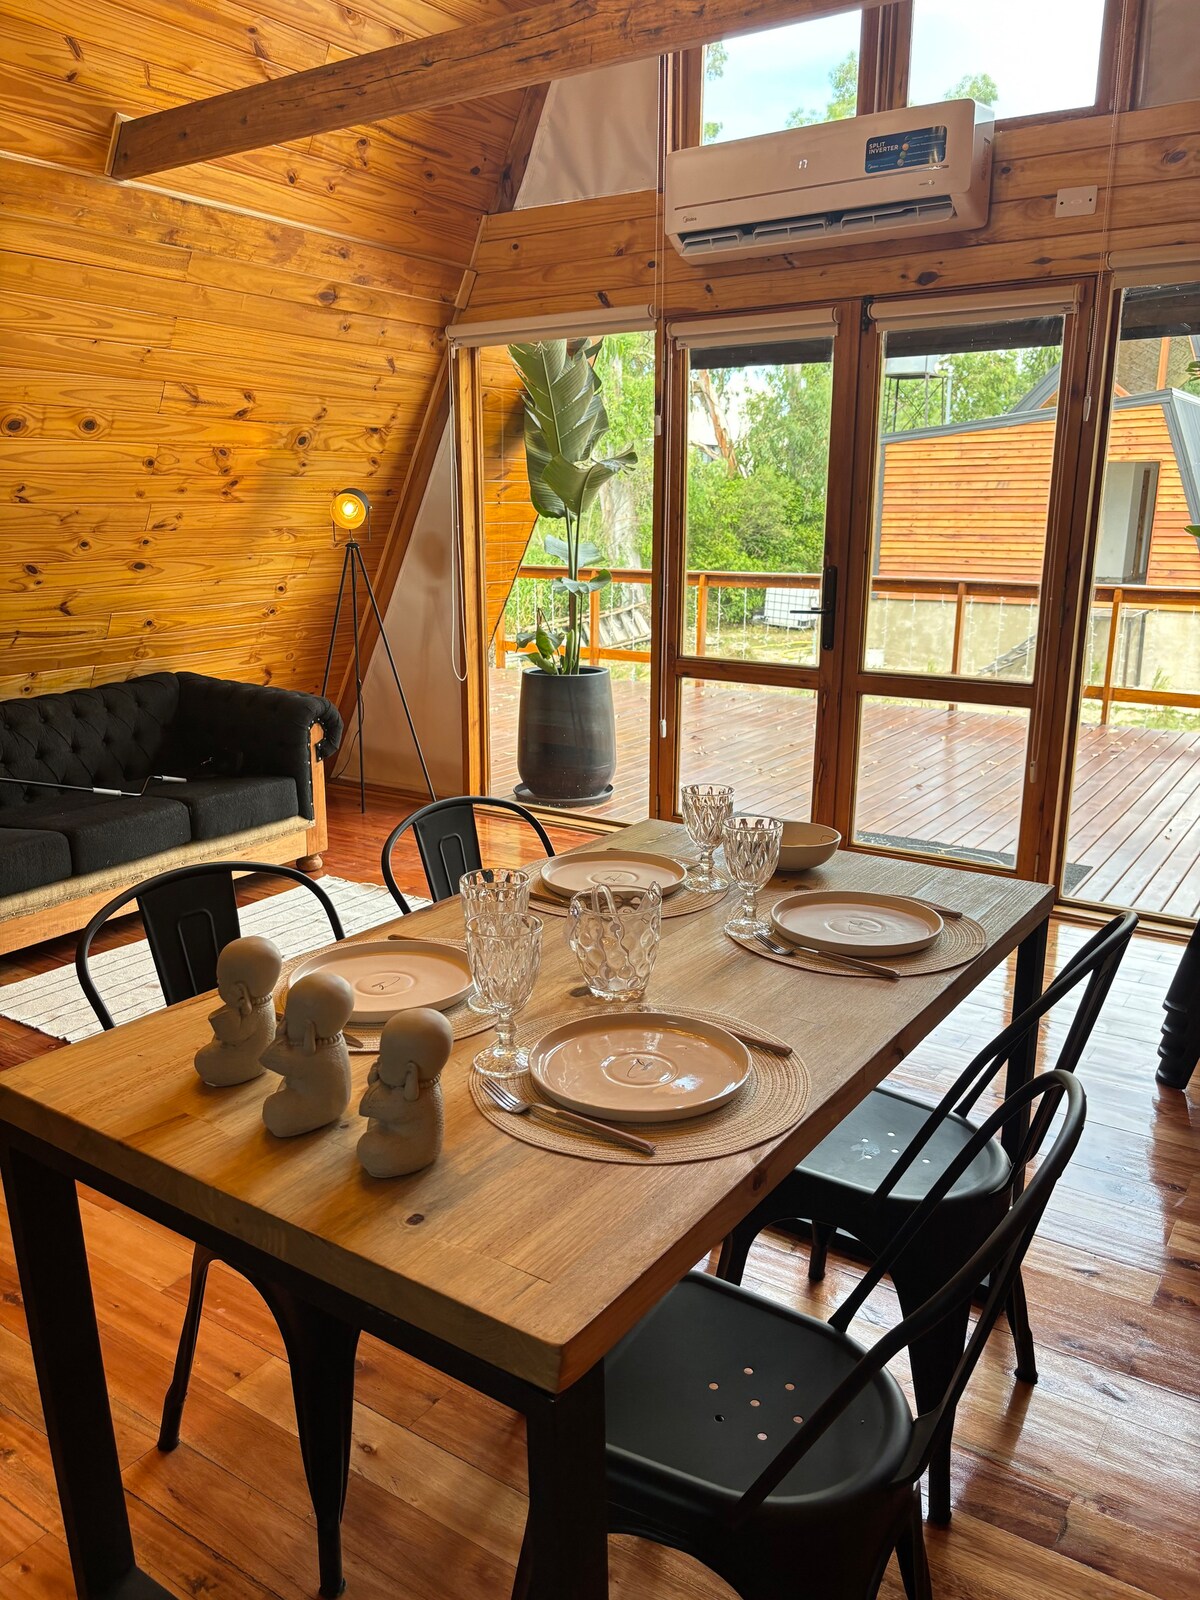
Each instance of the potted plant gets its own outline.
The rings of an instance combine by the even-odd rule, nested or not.
[[[547,553],[564,561],[564,575],[551,581],[550,593],[567,599],[567,622],[561,633],[547,625],[539,607],[536,628],[517,636],[530,664],[522,673],[519,711],[517,765],[524,789],[532,797],[560,804],[604,798],[616,768],[615,727],[609,669],[582,664],[584,601],[612,581],[596,545],[583,537],[583,524],[604,483],[637,465],[632,448],[608,457],[595,454],[610,425],[593,362],[601,341],[553,340],[508,347],[523,384],[526,461],[532,505],[540,517],[563,523],[563,538],[548,535],[543,539]]]

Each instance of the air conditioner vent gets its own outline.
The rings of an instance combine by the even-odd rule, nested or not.
[[[810,245],[823,237],[835,242],[841,236],[916,225],[929,227],[953,222],[957,212],[953,200],[944,196],[903,204],[860,207],[837,214],[800,216],[781,219],[766,223],[716,229],[684,231],[681,235],[684,255],[714,254],[726,250],[753,247],[784,250],[792,243],[803,242]]]

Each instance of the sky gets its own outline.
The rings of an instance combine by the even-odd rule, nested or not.
[[[913,105],[937,101],[967,73],[988,72],[999,87],[998,116],[1017,116],[1093,102],[1104,0],[916,0],[910,96]],[[722,140],[779,130],[798,106],[821,113],[829,98],[828,71],[859,45],[859,13],[847,13],[727,41],[729,59],[722,78],[705,84],[704,119],[722,123]]]

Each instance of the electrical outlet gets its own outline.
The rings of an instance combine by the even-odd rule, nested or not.
[[[1097,205],[1098,193],[1097,185],[1061,189],[1057,192],[1055,217],[1089,216],[1095,214]]]

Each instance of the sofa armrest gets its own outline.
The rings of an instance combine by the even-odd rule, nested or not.
[[[189,776],[288,776],[295,780],[302,815],[310,819],[316,817],[311,755],[322,761],[335,754],[342,736],[342,720],[335,706],[325,698],[294,691],[180,672],[180,705],[170,731],[170,763],[165,770]],[[322,736],[313,749],[312,731],[319,726]]]

